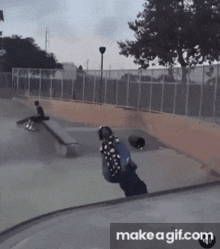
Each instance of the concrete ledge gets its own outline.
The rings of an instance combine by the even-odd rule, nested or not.
[[[57,140],[55,145],[56,151],[60,154],[64,156],[73,156],[79,153],[79,145],[77,141],[71,136],[68,134],[66,130],[61,127],[58,123],[51,119],[47,121],[43,121],[42,123],[46,128],[54,137]]]
[[[90,105],[87,103],[79,103],[71,101],[58,101],[45,99],[41,99],[41,104],[50,114],[59,117],[66,117],[69,121],[85,123],[91,126],[107,125],[114,129],[117,127],[124,128],[141,129],[160,140],[162,144],[168,145],[170,148],[174,148],[182,154],[184,154],[193,158],[197,158],[206,165],[205,167],[208,173],[209,172],[220,175],[220,159],[219,155],[220,141],[220,126],[211,123],[188,117],[164,113],[157,113],[145,112],[143,109],[139,110],[131,110],[120,108],[101,105]],[[29,106],[33,105],[34,98],[31,99],[21,100],[19,101]]]

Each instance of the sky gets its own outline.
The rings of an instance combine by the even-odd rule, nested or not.
[[[84,69],[100,69],[101,65],[101,55],[99,51],[99,47],[106,46],[106,51],[104,54],[104,69],[137,69],[139,66],[133,63],[134,58],[119,55],[120,50],[116,41],[135,40],[134,33],[128,26],[128,22],[135,20],[138,13],[143,11],[144,0],[59,0],[0,0],[0,9],[3,10],[4,18],[4,22],[0,22],[0,30],[3,31],[3,36],[19,35],[23,38],[30,37],[34,38],[35,42],[43,49],[45,49],[45,40],[46,28],[48,31],[48,39],[47,52],[53,53],[59,63],[68,62],[72,62],[77,66],[82,65]]]

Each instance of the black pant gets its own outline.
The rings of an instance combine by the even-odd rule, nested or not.
[[[141,180],[140,179],[133,168],[128,167],[125,173],[123,173],[123,175],[119,184],[121,188],[124,192],[126,197],[135,195],[146,194],[148,193],[146,184]]]
[[[31,119],[30,120],[36,123],[38,123],[44,120],[44,117],[40,116],[33,116],[29,118]]]

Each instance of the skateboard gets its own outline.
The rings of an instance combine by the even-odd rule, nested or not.
[[[31,119],[29,118],[34,117],[36,116],[31,116],[31,117],[25,118],[21,120],[19,120],[16,122],[18,126],[19,125],[20,127],[20,125],[27,124],[27,122]],[[39,127],[35,127],[31,130],[30,130],[25,127],[25,131],[26,130],[33,132],[40,131]],[[50,117],[49,116],[45,116],[43,120],[45,120],[45,121],[50,119]]]
[[[16,125],[21,125],[28,122],[30,118],[30,117],[26,118],[25,118],[16,122],[18,124]]]
[[[32,117],[25,118],[21,120],[19,120],[15,123],[17,123],[17,125],[21,125],[28,122],[30,118],[34,117],[36,116],[30,116]],[[48,121],[46,120],[50,120],[50,117],[49,116],[45,116],[43,120]]]
[[[17,125],[23,125],[27,123],[31,117],[27,117],[29,118],[25,118],[21,120],[18,120],[17,123],[16,121]],[[25,127],[25,130],[32,131],[33,132],[38,130],[34,128],[33,130],[30,130]]]

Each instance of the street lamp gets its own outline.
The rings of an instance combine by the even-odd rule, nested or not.
[[[106,50],[106,47],[100,47],[99,50],[101,54],[101,79],[100,94],[100,101],[102,104],[103,100],[103,93],[102,95],[103,89],[103,55]]]

